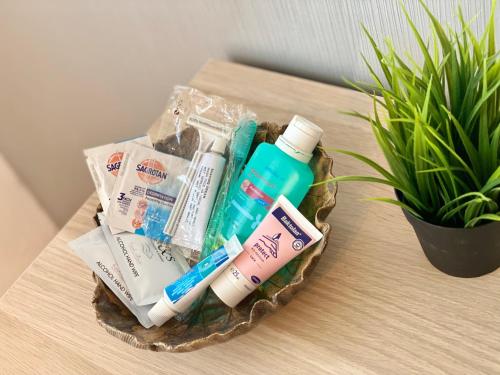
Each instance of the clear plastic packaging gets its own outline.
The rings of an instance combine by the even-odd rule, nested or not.
[[[206,230],[210,216],[215,200],[226,162],[224,156],[226,144],[225,139],[219,138],[212,146],[210,152],[204,153],[200,160],[199,165],[193,179],[192,185],[190,190],[176,229],[175,234],[172,239],[172,243],[201,253]]]
[[[110,225],[115,228],[120,221],[116,219],[126,211],[127,221],[136,220],[135,225],[120,225],[119,229],[147,236],[181,248],[185,256],[196,262],[199,258],[205,235],[216,197],[221,194],[227,195],[228,182],[233,179],[235,156],[233,141],[236,128],[255,119],[256,115],[241,104],[233,104],[220,97],[207,95],[193,88],[181,86],[176,86],[165,111],[154,127],[152,132],[157,153],[142,157],[133,157],[134,151],[140,146],[134,146],[125,165],[122,165],[111,199],[110,211],[107,218]],[[176,185],[176,189],[166,192],[166,188]]]

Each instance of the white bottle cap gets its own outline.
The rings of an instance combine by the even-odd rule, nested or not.
[[[171,309],[168,304],[168,303],[163,296],[148,312],[148,316],[153,323],[158,327],[163,325],[167,321],[176,315],[177,315],[177,312]]]
[[[242,300],[253,291],[244,287],[246,286],[255,289],[255,287],[243,277],[237,268],[232,264],[224,270],[210,286],[213,291],[221,301],[229,307],[234,308]],[[235,277],[233,273],[235,270],[239,273],[239,278]]]
[[[295,115],[290,122],[287,128],[283,134],[279,136],[275,144],[279,148],[290,156],[307,164],[312,157],[312,153],[319,141],[323,133],[322,129],[308,120],[300,116]]]
[[[211,151],[220,154],[224,154],[226,149],[227,141],[225,137],[217,137],[214,141],[211,147]]]

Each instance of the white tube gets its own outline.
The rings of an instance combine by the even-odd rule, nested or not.
[[[172,239],[172,243],[185,248],[201,252],[205,234],[223,172],[226,160],[223,156],[227,141],[223,138],[218,138],[214,142],[209,153],[204,153],[202,157],[194,178],[187,200],[181,215],[177,229]]]
[[[177,229],[179,218],[182,213],[184,207],[186,203],[187,198],[192,181],[197,170],[200,162],[202,153],[197,150],[194,155],[192,160],[190,163],[188,171],[186,175],[186,179],[183,184],[180,190],[176,201],[164,229],[164,233],[169,236],[172,237]]]
[[[185,312],[195,300],[226,267],[244,250],[235,235],[230,240],[196,265],[187,273],[171,284],[165,287],[162,297],[148,313],[148,316],[156,326],[161,326],[168,320],[177,314]]]
[[[211,148],[213,152],[215,144],[221,145],[223,140],[223,148],[225,149],[226,142],[225,138],[229,136],[232,131],[231,127],[191,113],[186,121],[187,125],[198,130],[199,136],[199,145],[191,161],[188,173],[185,181],[180,191],[176,202],[169,217],[164,229],[164,234],[173,237],[177,229],[191,186],[192,181],[200,163],[202,155],[207,152],[211,142]],[[215,142],[210,141],[215,136]],[[223,151],[219,153],[224,153],[224,149]]]

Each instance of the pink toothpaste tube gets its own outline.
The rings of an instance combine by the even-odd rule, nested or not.
[[[257,228],[243,245],[243,251],[211,285],[212,290],[227,306],[234,307],[249,294],[291,260],[322,238],[322,233],[313,226],[290,202],[285,196],[281,194]]]

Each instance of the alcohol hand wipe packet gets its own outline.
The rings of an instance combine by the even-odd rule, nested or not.
[[[99,199],[103,208],[103,212],[106,213],[109,206],[109,200],[121,165],[123,160],[126,156],[131,144],[139,144],[152,149],[152,145],[149,136],[145,136],[118,143],[114,143],[96,147],[84,150],[88,167],[96,188]]]
[[[70,242],[69,245],[74,251],[89,267],[113,292],[132,313],[145,328],[150,328],[153,324],[147,314],[153,306],[137,306],[132,297],[124,281],[107,243],[101,228],[97,228]]]
[[[105,217],[99,214],[99,219],[106,239],[123,277],[136,304],[140,306],[155,303],[163,296],[163,288],[167,285],[178,279],[190,269],[189,265],[180,250],[172,249],[166,244],[159,241],[154,241],[146,237],[130,233],[124,232],[117,234],[112,234],[107,225]]]
[[[111,197],[110,206],[106,217],[110,227],[121,230],[146,236],[153,239],[165,242],[170,242],[170,237],[163,232],[182,185],[186,177],[190,161],[179,157],[157,151],[138,145],[132,145],[128,156],[122,163]]]

